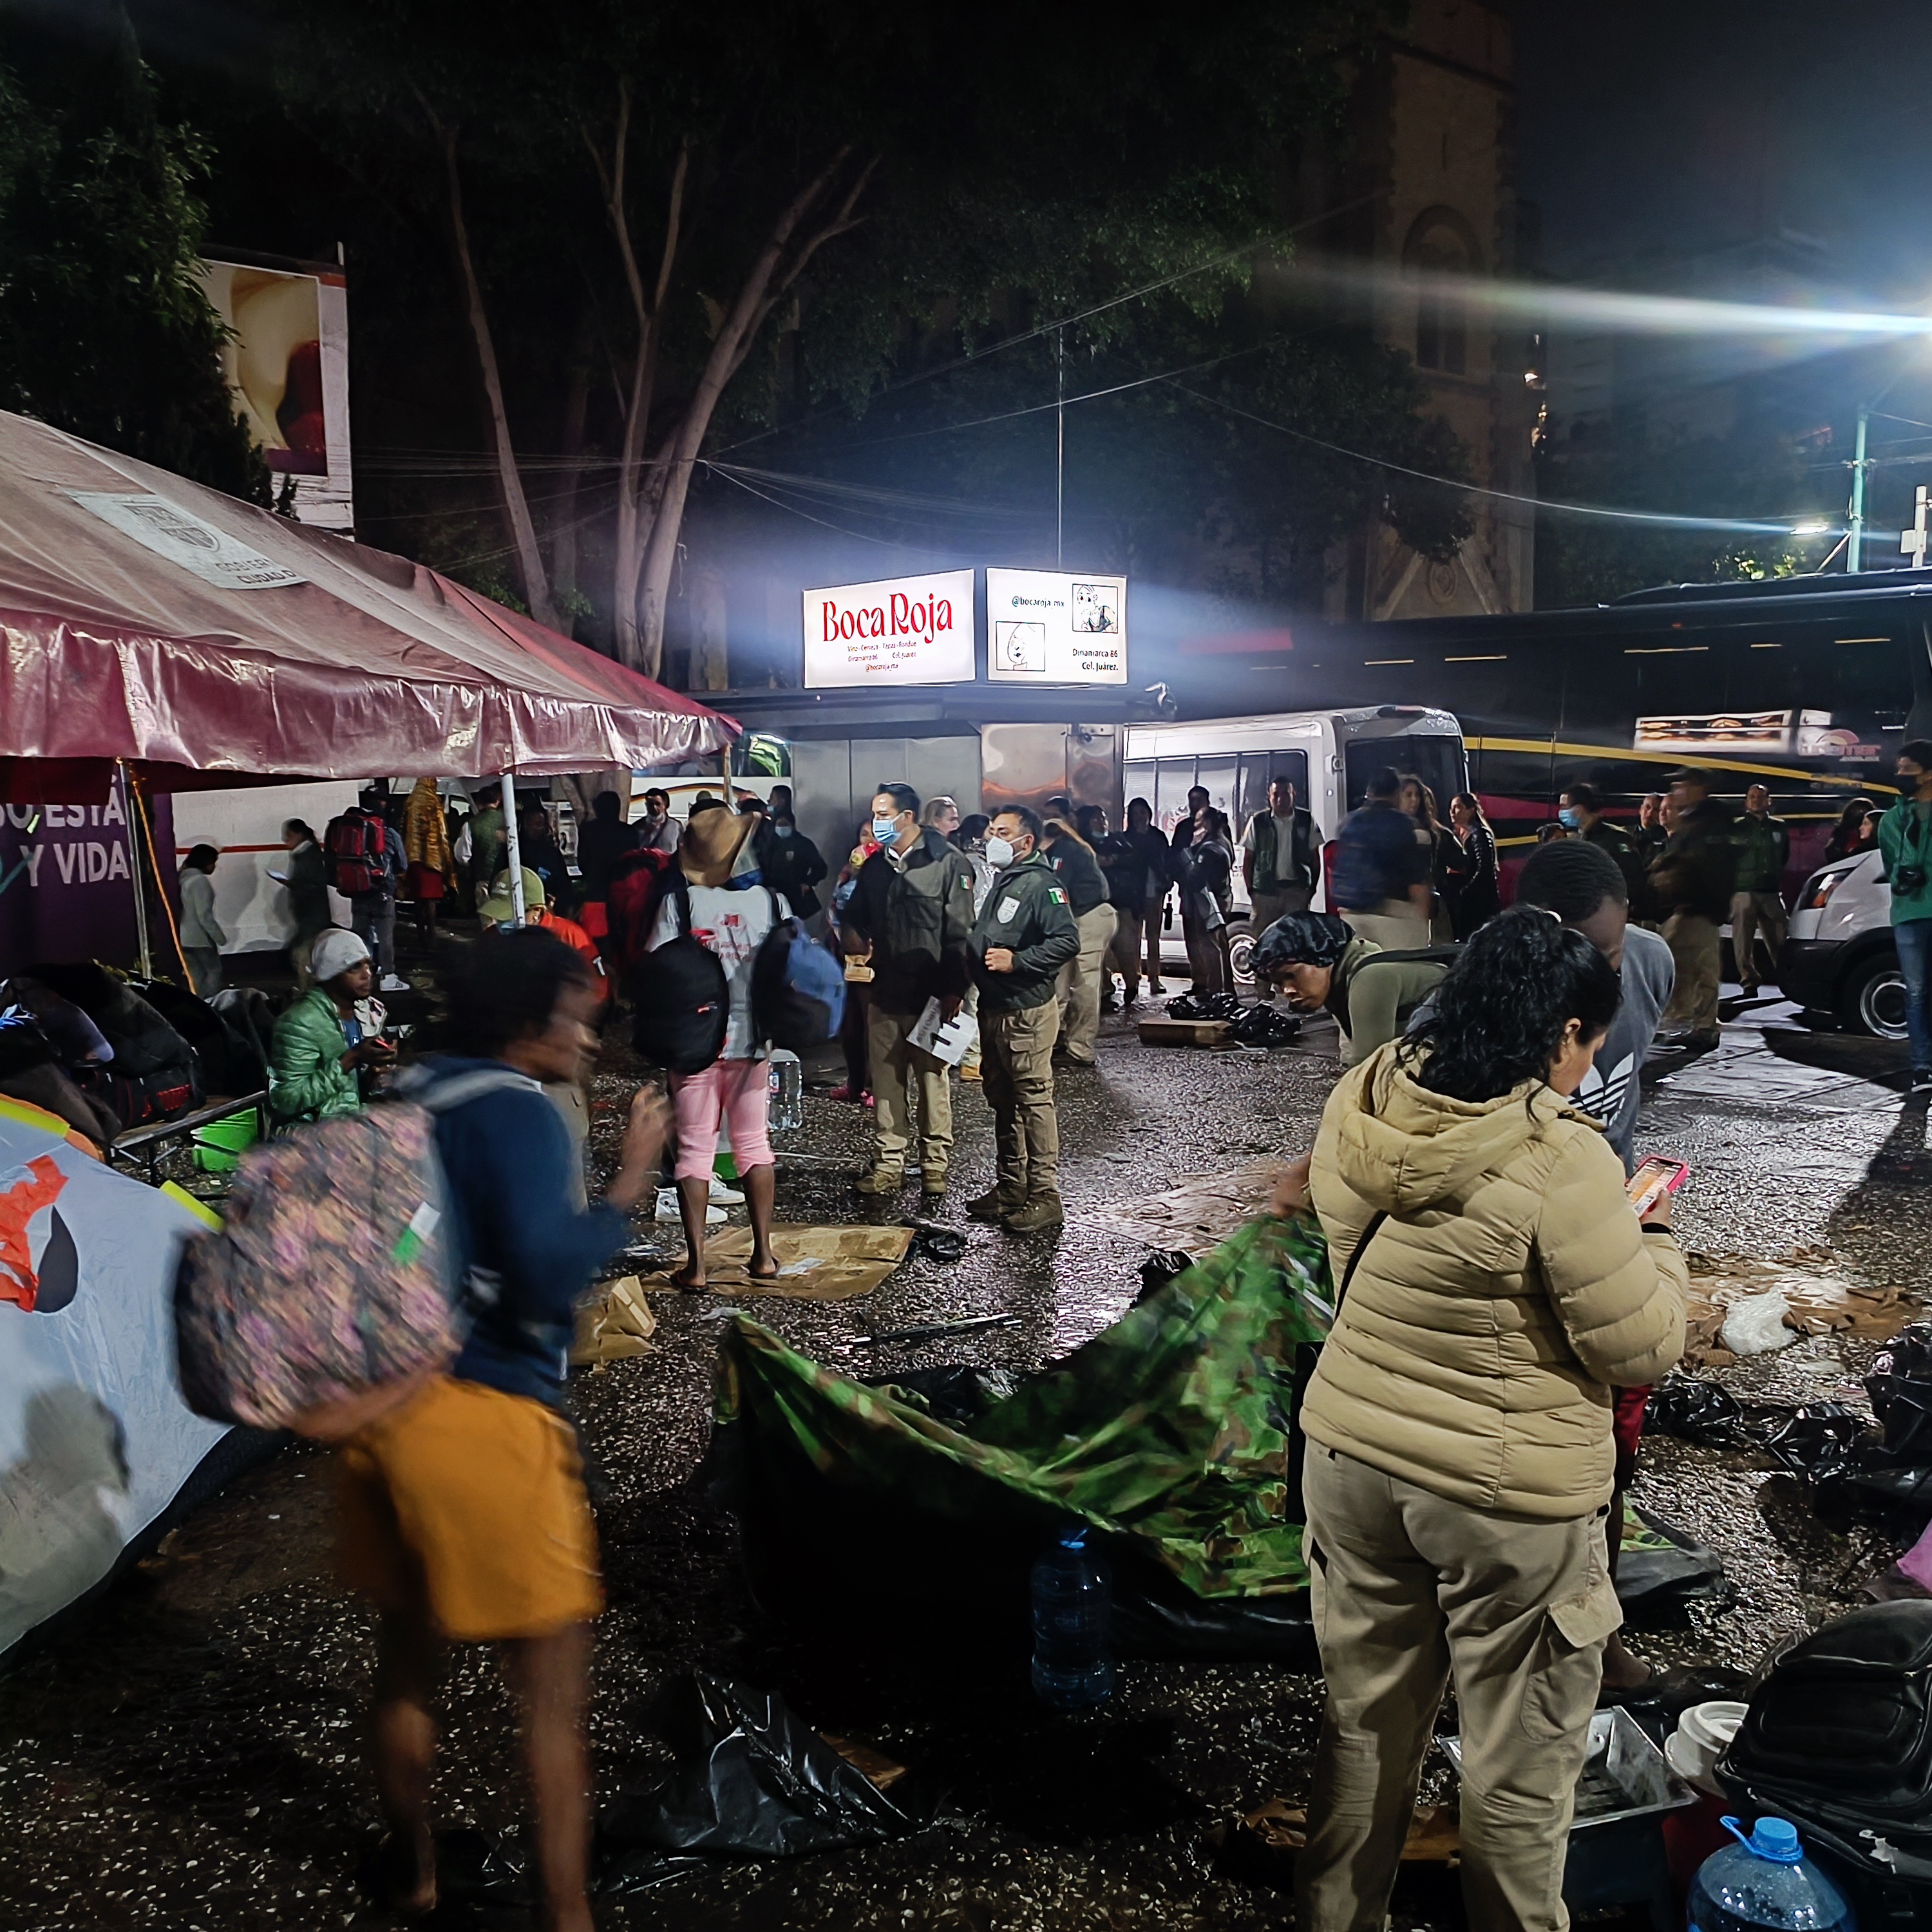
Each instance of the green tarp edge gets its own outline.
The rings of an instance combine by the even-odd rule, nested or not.
[[[714,1453],[724,1469],[755,1436],[758,1455],[802,1456],[827,1480],[960,1521],[1010,1516],[1015,1502],[1042,1506],[1135,1539],[1183,1583],[1206,1599],[1287,1594],[1306,1588],[1300,1524],[1286,1520],[1297,1349],[1325,1337],[1334,1300],[1325,1244],[1311,1217],[1256,1220],[1061,1363],[963,1430],[947,1426],[911,1400],[852,1381],[795,1352],[772,1331],[740,1313],[726,1330],[721,1350],[714,1414]]]

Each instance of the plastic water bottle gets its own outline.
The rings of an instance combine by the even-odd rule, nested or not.
[[[1816,1866],[1804,1858],[1797,1830],[1790,1822],[1773,1816],[1760,1817],[1750,1837],[1744,1836],[1736,1818],[1726,1816],[1720,1821],[1738,1842],[1714,1853],[1701,1865],[1691,1888],[1688,1906],[1688,1932],[1856,1932],[1856,1921],[1840,1892]]]
[[[1105,1562],[1085,1548],[1086,1526],[1070,1527],[1036,1562],[1031,1574],[1032,1618],[1035,1642],[1031,1671],[1034,1688],[1044,1702],[1069,1711],[1090,1707],[1106,1700],[1114,1690],[1114,1675],[1110,1648],[1111,1576]]]
[[[774,1048],[768,1064],[769,1094],[768,1124],[772,1131],[796,1130],[803,1125],[802,1065],[796,1054],[784,1048]]]

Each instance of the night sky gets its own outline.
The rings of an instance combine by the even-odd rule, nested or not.
[[[1544,268],[1588,280],[1591,268],[1636,250],[1723,248],[1789,226],[1826,241],[1833,276],[1852,291],[1892,302],[1932,304],[1932,9],[1922,0],[1859,0],[1858,5],[1797,4],[1797,0],[1517,0],[1515,12],[1520,104],[1520,191],[1542,207]]]

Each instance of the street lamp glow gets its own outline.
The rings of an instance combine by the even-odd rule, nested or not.
[[[1790,534],[1795,537],[1817,536],[1828,533],[1830,526],[1825,520],[1810,520],[1792,526]]]

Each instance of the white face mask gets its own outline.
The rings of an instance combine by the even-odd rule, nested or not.
[[[1016,854],[1015,847],[1008,841],[996,836],[988,836],[985,844],[985,851],[988,861],[995,869],[1004,870],[1014,862]]]

